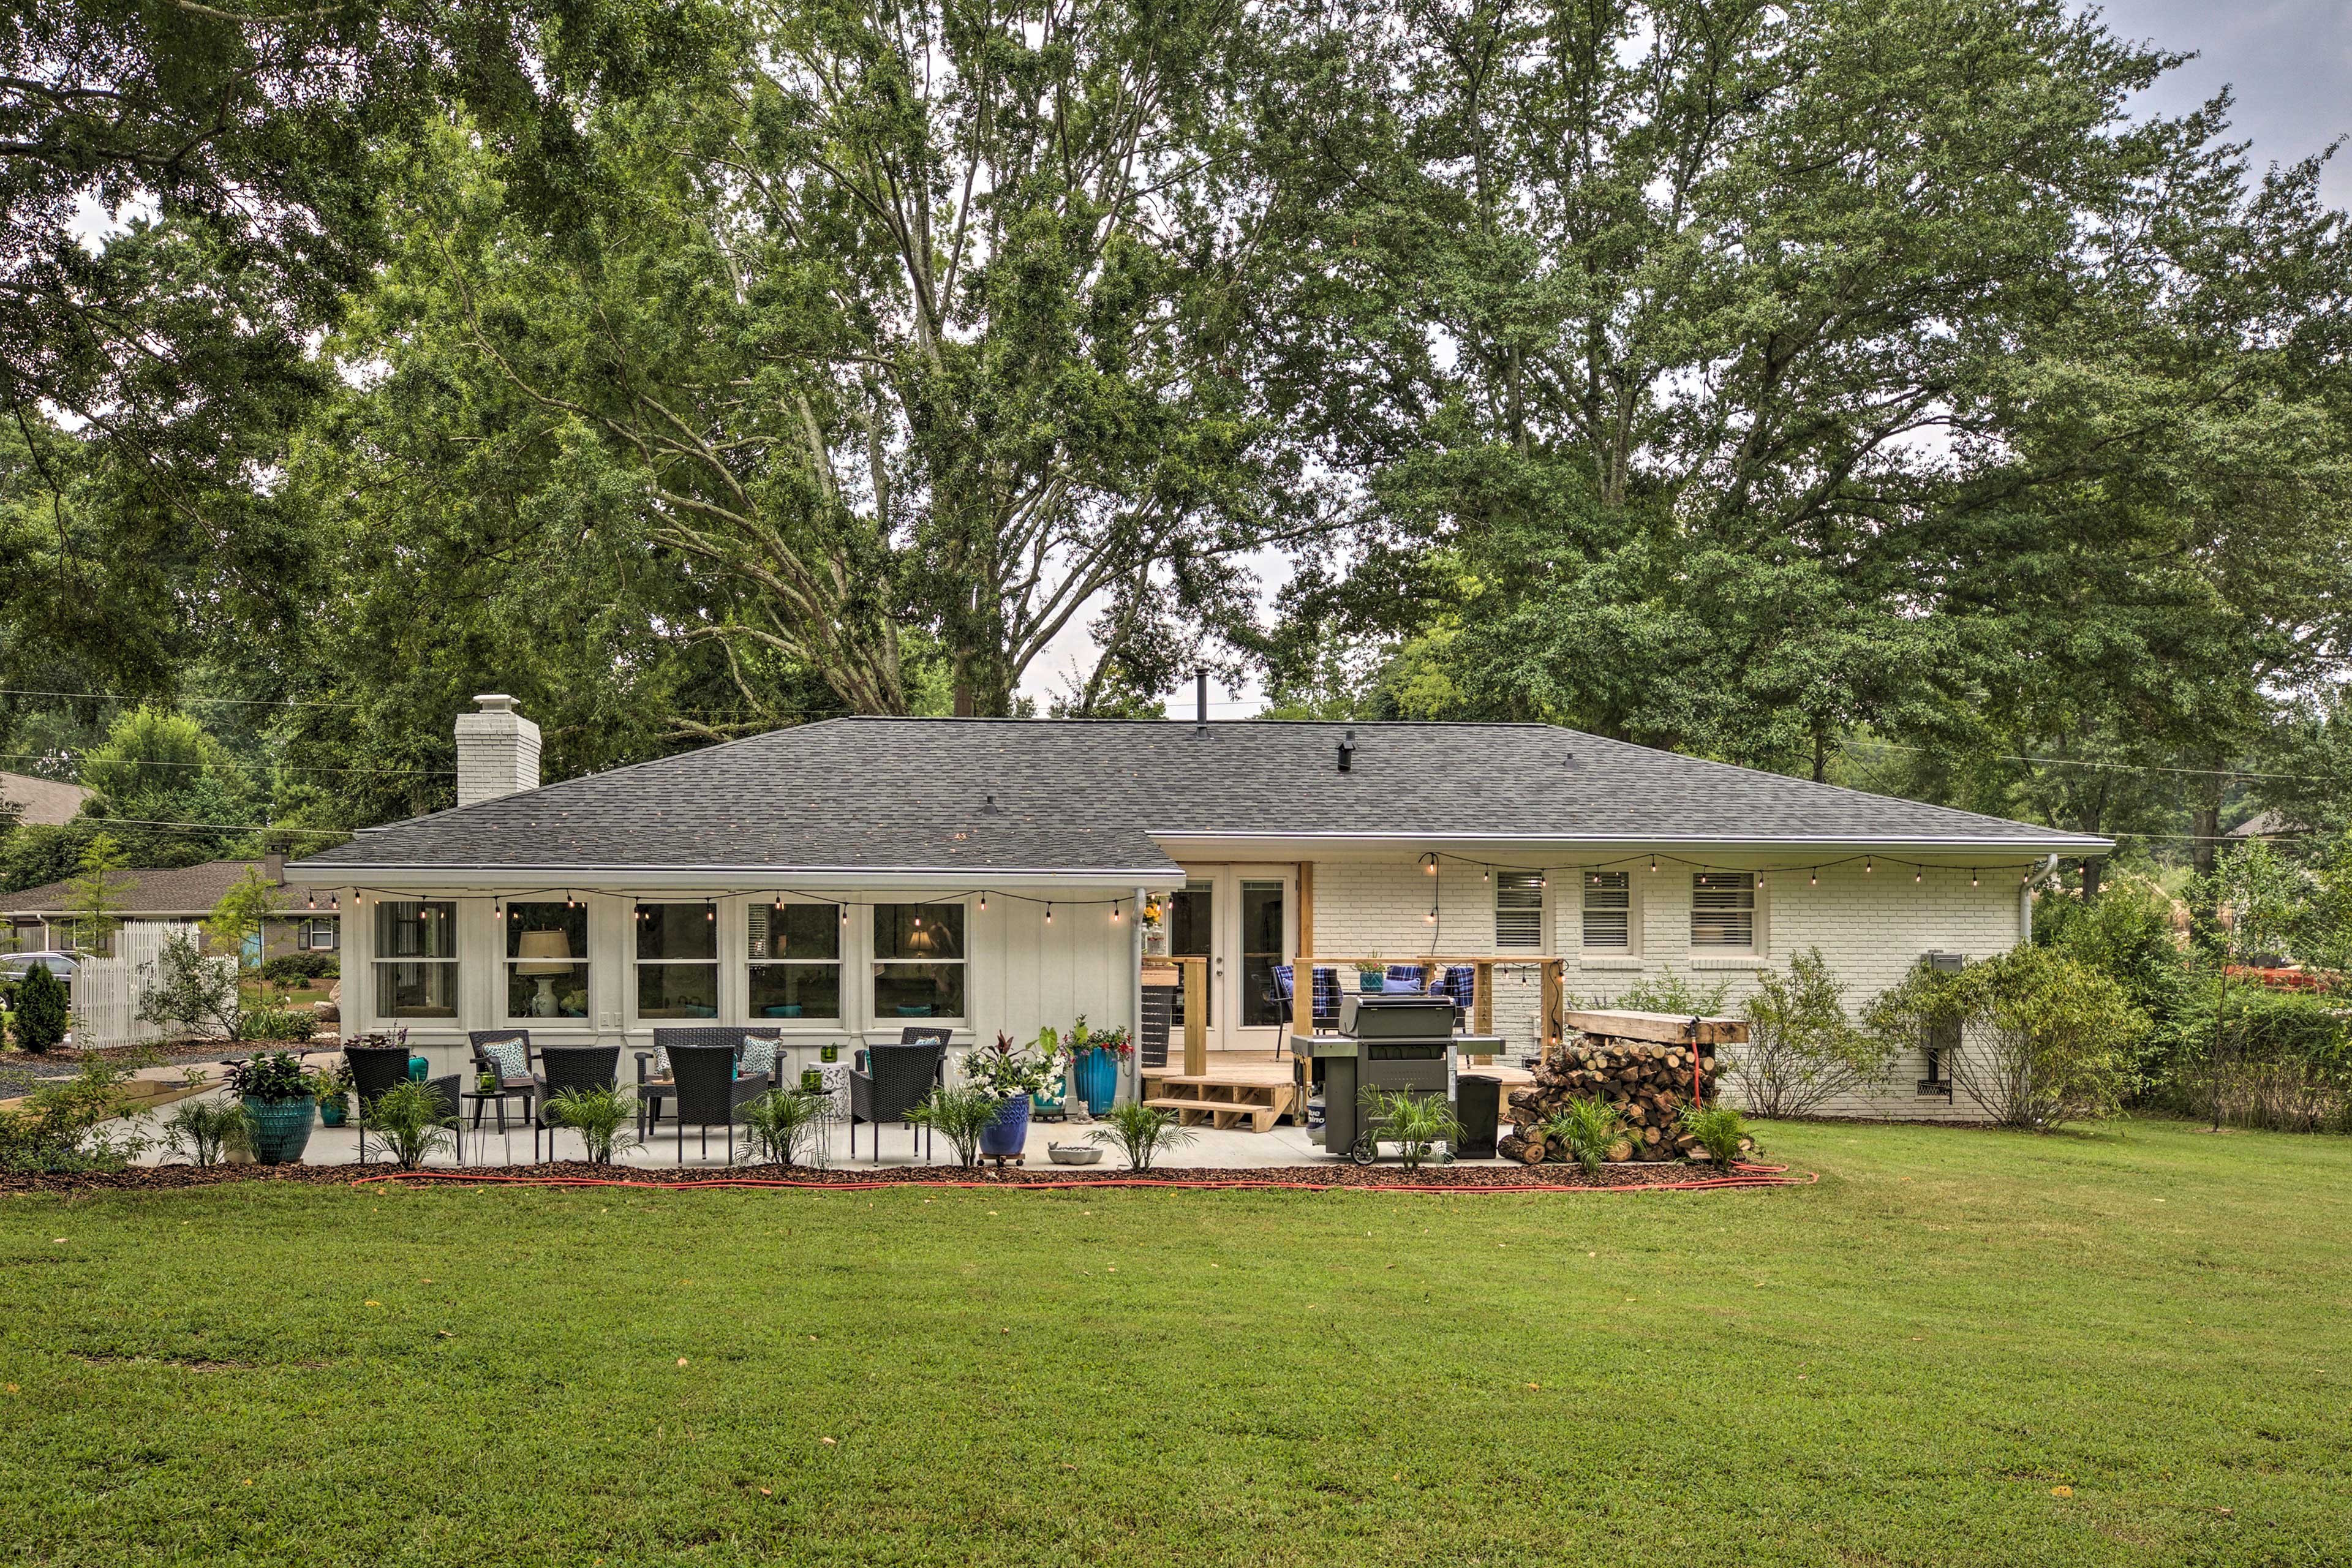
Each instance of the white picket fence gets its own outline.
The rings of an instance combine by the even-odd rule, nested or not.
[[[156,981],[158,965],[166,940],[176,932],[186,932],[192,940],[201,940],[201,930],[194,922],[155,921],[127,921],[116,934],[112,957],[82,959],[72,982],[71,999],[75,1046],[92,1048],[142,1043],[162,1037],[165,1031],[136,1018],[140,999]],[[206,962],[234,970],[235,959],[221,956]]]

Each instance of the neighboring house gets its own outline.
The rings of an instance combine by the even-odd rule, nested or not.
[[[1645,976],[1750,987],[1755,972],[1819,946],[1860,1005],[1933,952],[1979,958],[2013,947],[2031,928],[2029,878],[2055,856],[2106,853],[2110,841],[1759,773],[1539,725],[838,719],[537,788],[539,731],[504,696],[458,721],[458,806],[361,834],[295,867],[360,918],[343,982],[344,1017],[356,1028],[404,1026],[445,1071],[460,1064],[467,1029],[527,1026],[537,1043],[649,1043],[652,1027],[677,1019],[778,1024],[803,1063],[822,1047],[897,1038],[909,1022],[947,1026],[959,1042],[1141,1017],[1139,908],[1158,910],[1174,952],[1203,958],[1211,1049],[1270,1060],[1286,1027],[1270,973],[1303,951],[1327,961],[1470,956],[1496,964],[1485,1009],[1515,1054],[1539,1049],[1544,969],[1574,996],[1609,1000]],[[1845,1109],[1907,1116],[1969,1114],[1945,1092],[1914,1094],[1928,1063],[1912,1053],[1884,1096]]]
[[[22,826],[59,826],[73,820],[94,792],[77,784],[15,773],[0,772],[0,822],[11,819]]]
[[[258,868],[286,900],[285,912],[267,921],[259,956],[269,957],[302,951],[334,952],[339,947],[338,889],[286,882],[283,856],[270,856],[257,861],[221,860],[179,868],[126,868],[114,876],[124,891],[118,918],[126,921],[193,921],[206,917],[223,895],[250,869]],[[72,883],[68,879],[0,896],[0,914],[15,950],[77,949]]]

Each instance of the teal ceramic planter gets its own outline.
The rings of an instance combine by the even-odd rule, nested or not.
[[[1076,1054],[1076,1073],[1077,1092],[1084,1100],[1090,1115],[1100,1117],[1108,1111],[1116,1094],[1118,1077],[1117,1058],[1109,1052],[1097,1047],[1089,1047]]]
[[[298,1100],[268,1101],[247,1097],[243,1102],[251,1124],[254,1156],[257,1163],[273,1164],[299,1163],[308,1144],[319,1104],[314,1097],[306,1096]]]
[[[319,1105],[319,1118],[321,1125],[330,1129],[341,1127],[345,1123],[348,1108],[345,1101],[338,1100],[322,1100]]]

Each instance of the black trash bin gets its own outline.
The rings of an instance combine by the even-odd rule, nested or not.
[[[1459,1158],[1490,1158],[1496,1156],[1502,1087],[1500,1079],[1481,1075],[1459,1074],[1456,1079],[1455,1115],[1465,1132],[1454,1153]]]

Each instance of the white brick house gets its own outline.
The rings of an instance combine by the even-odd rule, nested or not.
[[[528,1026],[535,1043],[646,1044],[664,1022],[772,1024],[797,1057],[897,1037],[913,1020],[970,1040],[1072,1022],[1138,1022],[1147,910],[1174,953],[1198,963],[1214,1051],[1273,1058],[1290,1024],[1274,973],[1305,950],[1322,961],[1481,959],[1493,1027],[1517,1054],[1538,1050],[1544,968],[1572,995],[1606,1002],[1644,978],[1727,983],[1735,1006],[1760,969],[1817,946],[1859,1005],[1931,952],[1979,958],[2008,949],[2030,930],[2030,879],[2052,856],[2105,853],[2105,840],[1727,766],[1540,725],[842,719],[538,788],[538,731],[505,697],[458,721],[460,805],[362,834],[295,868],[311,882],[338,886],[347,919],[343,1003],[348,1029],[402,1026],[447,1071],[463,1064],[467,1030]],[[1965,1117],[1968,1105],[1919,1089],[1927,1065],[1916,1053],[1855,1113]]]

